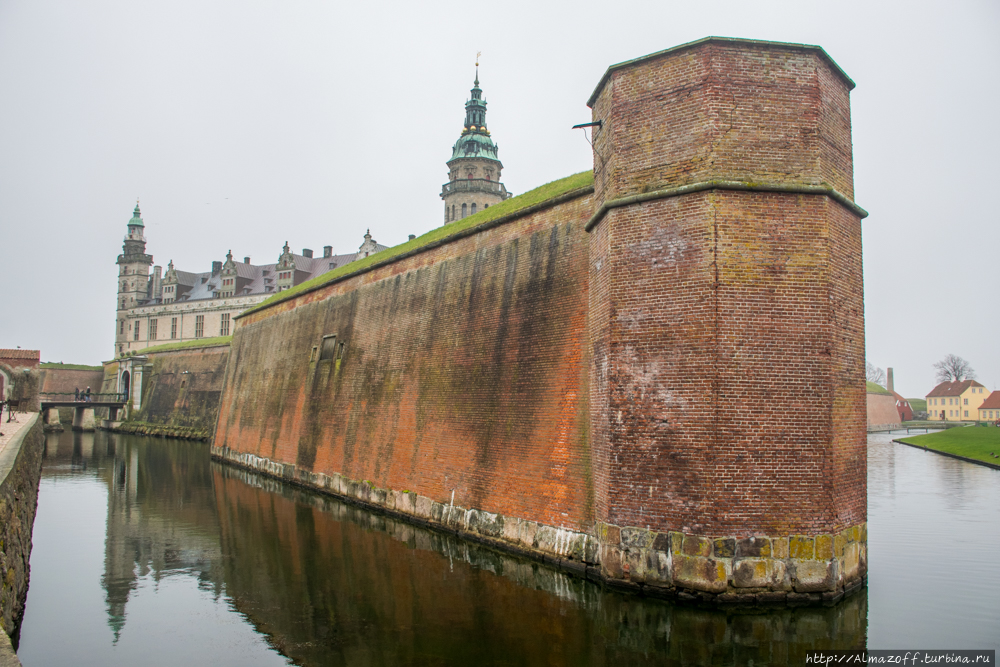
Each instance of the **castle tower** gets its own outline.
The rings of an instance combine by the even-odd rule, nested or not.
[[[854,203],[849,92],[855,85],[820,47],[712,37],[610,67],[588,103],[593,109],[595,197],[600,207],[585,227],[590,233],[590,405],[596,515],[604,523],[602,565],[608,577],[636,579],[640,562],[625,527],[670,532],[675,584],[714,593],[791,592],[829,601],[863,581],[867,568],[864,308],[861,257],[861,219],[868,214]]]
[[[470,99],[465,103],[466,115],[463,130],[453,149],[452,157],[447,163],[449,170],[449,182],[444,184],[441,194],[445,204],[444,223],[450,223],[482,210],[511,196],[500,181],[503,166],[498,157],[498,146],[494,144],[486,125],[486,101],[482,99],[482,91],[479,86],[477,61],[476,76]]]
[[[119,354],[125,341],[134,339],[139,340],[128,328],[124,312],[148,298],[149,276],[149,269],[153,261],[152,256],[145,253],[144,225],[140,215],[140,210],[138,200],[133,215],[127,225],[127,233],[124,239],[123,254],[118,256],[119,274],[118,282],[116,336],[115,355]]]

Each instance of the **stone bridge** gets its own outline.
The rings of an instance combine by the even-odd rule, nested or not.
[[[109,421],[116,421],[119,410],[123,408],[126,402],[126,395],[122,393],[96,393],[88,395],[82,395],[74,393],[44,393],[39,395],[40,403],[40,409],[46,425],[60,425],[58,408],[65,407],[70,407],[74,409],[72,429],[78,431],[94,431],[97,423],[94,411],[98,408],[109,408]]]

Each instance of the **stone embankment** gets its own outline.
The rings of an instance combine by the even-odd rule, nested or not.
[[[0,666],[19,665],[11,644],[6,641],[8,637],[16,644],[28,588],[32,530],[37,504],[38,487],[40,479],[44,438],[41,421],[37,413],[29,414],[15,414],[17,421],[0,423],[0,494],[0,627],[3,631],[0,643]]]
[[[178,426],[167,424],[157,424],[138,421],[134,422],[116,422],[105,429],[113,432],[160,437],[167,437],[192,440],[208,440],[211,436],[211,430],[192,427]]]

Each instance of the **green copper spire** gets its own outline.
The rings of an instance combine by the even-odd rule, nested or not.
[[[140,215],[139,201],[137,198],[137,203],[133,212],[133,216],[128,223],[129,226],[136,226],[143,227],[144,225]]]
[[[453,148],[452,159],[467,157],[474,158],[482,158],[499,161],[498,156],[498,147],[493,143],[486,125],[486,110],[487,102],[482,99],[482,90],[479,86],[478,67],[478,62],[475,79],[470,98],[465,104],[466,114],[464,126],[460,137]]]

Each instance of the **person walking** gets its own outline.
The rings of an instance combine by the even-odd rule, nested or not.
[[[91,388],[88,386],[86,389],[86,396],[85,401],[90,403],[91,399]]]
[[[79,401],[80,399],[80,392],[79,387],[75,388],[74,397],[74,401]]]

